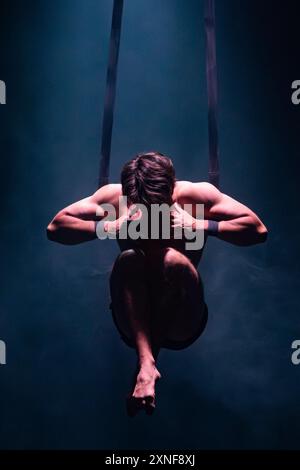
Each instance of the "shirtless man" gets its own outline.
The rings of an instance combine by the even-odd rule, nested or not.
[[[156,360],[161,347],[178,350],[185,348],[194,342],[204,330],[207,319],[207,309],[204,299],[202,283],[197,268],[203,250],[187,250],[184,239],[176,239],[171,236],[169,240],[161,239],[119,240],[121,252],[114,264],[110,280],[113,319],[125,343],[135,348],[137,353],[138,363],[133,386],[127,400],[127,411],[131,416],[143,408],[150,415],[155,407],[155,383],[161,376],[156,367]],[[50,240],[69,245],[76,244],[97,239],[97,225],[107,214],[101,206],[105,204],[112,204],[116,211],[115,219],[104,222],[104,231],[118,234],[124,223],[128,226],[138,213],[131,209],[142,202],[147,208],[154,204],[166,204],[172,208],[171,226],[195,231],[200,230],[204,231],[204,239],[211,235],[230,243],[241,246],[248,246],[264,242],[267,237],[267,229],[257,215],[244,205],[222,193],[214,186],[206,182],[198,183],[176,180],[172,160],[158,152],[150,152],[138,155],[124,166],[121,175],[121,184],[109,184],[101,188],[92,195],[61,210],[47,226],[47,235]],[[204,204],[204,219],[197,219],[195,209],[197,204]],[[123,208],[119,206],[119,198],[127,196],[127,203]],[[191,211],[182,210],[185,204],[190,204]]]

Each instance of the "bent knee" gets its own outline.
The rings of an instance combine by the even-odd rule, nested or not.
[[[168,248],[165,253],[164,256],[164,267],[172,269],[189,268],[195,269],[191,262],[184,254],[177,250],[173,248]]]
[[[114,266],[114,270],[124,274],[130,274],[139,273],[144,270],[145,264],[145,256],[140,250],[136,249],[129,249],[120,253],[116,261]]]
[[[164,270],[167,280],[177,281],[175,280],[181,281],[185,278],[193,278],[196,280],[198,279],[198,275],[197,271],[189,259],[182,253],[173,248],[167,248],[164,258]]]

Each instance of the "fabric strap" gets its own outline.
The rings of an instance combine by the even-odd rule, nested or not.
[[[219,150],[218,127],[217,109],[218,105],[218,89],[217,72],[216,49],[215,18],[215,4],[214,0],[205,0],[205,12],[204,16],[205,20],[206,46],[206,74],[207,82],[208,104],[208,125],[209,147],[209,181],[217,187],[219,187]]]
[[[208,101],[208,124],[209,146],[209,181],[217,187],[219,187],[219,150],[218,127],[217,109],[218,105],[218,90],[217,73],[216,50],[215,19],[215,4],[214,0],[205,0],[205,12],[204,16],[205,22],[206,44],[206,70]],[[121,31],[123,7],[124,0],[114,0],[110,43],[109,58],[107,74],[105,100],[103,117],[102,132],[101,155],[100,163],[99,182],[100,187],[108,183],[113,123],[115,98],[116,94],[117,71]]]
[[[102,134],[101,153],[99,177],[99,188],[109,182],[109,170],[111,147],[114,112],[114,108],[116,92],[117,72],[122,20],[123,6],[123,0],[114,0],[111,31],[109,55],[109,59],[107,71],[106,88],[104,108],[102,128]]]

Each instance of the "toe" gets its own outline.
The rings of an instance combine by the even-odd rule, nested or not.
[[[153,396],[149,397],[147,397],[145,401],[146,401],[145,410],[147,415],[152,415],[154,413],[155,409],[155,400]]]

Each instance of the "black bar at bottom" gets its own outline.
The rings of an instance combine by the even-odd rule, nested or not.
[[[2,466],[4,463],[21,465],[28,464],[37,464],[41,468],[51,468],[59,464],[69,464],[84,465],[84,468],[94,469],[104,466],[108,468],[115,467],[122,468],[150,468],[166,466],[170,468],[194,469],[207,468],[206,464],[237,464],[242,466],[257,464],[269,464],[273,462],[282,465],[283,469],[290,463],[299,463],[300,451],[284,450],[247,450],[243,451],[225,450],[211,450],[207,451],[203,450],[140,450],[38,450],[2,450],[0,453],[0,461]]]

